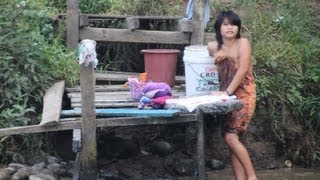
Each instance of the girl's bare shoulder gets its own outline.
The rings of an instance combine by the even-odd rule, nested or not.
[[[246,37],[242,37],[238,40],[239,42],[240,47],[243,46],[251,46],[251,44],[249,40],[250,39],[244,38]]]

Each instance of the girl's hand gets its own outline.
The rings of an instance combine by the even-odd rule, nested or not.
[[[214,55],[214,64],[217,64],[221,62],[227,58],[228,56],[222,51],[220,51]]]
[[[213,91],[211,94],[211,95],[216,96],[229,96],[229,94],[225,91]]]

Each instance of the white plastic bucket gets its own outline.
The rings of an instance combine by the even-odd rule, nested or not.
[[[185,67],[185,72],[186,92],[186,96],[206,95],[210,94],[213,90],[219,90],[219,85],[218,74],[216,66],[214,65],[212,57],[210,56],[206,46],[197,46],[194,45],[185,47],[183,59]]]

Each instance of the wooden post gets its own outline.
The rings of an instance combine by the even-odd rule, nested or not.
[[[67,0],[67,18],[66,37],[67,41],[66,44],[68,48],[74,49],[76,48],[79,42],[79,0]]]
[[[197,154],[198,172],[198,180],[204,180],[205,178],[205,168],[204,145],[204,139],[203,122],[203,113],[201,109],[199,108],[197,108],[196,113],[198,122],[197,125]]]
[[[204,37],[205,33],[204,34],[205,25],[203,21],[204,19],[205,0],[194,0],[194,4],[193,15],[192,19],[193,29],[191,39],[191,45],[203,45],[204,41]]]
[[[80,76],[81,98],[81,117],[82,121],[81,130],[81,144],[82,142],[80,157],[81,170],[80,173],[80,179],[86,180],[89,179],[97,179],[97,155],[96,132],[96,117],[94,100],[95,96],[95,91],[94,89],[95,85],[94,70],[91,62],[88,66],[81,65],[80,70]]]
[[[81,102],[82,110],[81,115],[82,119],[81,134],[81,143],[82,143],[81,147],[80,160],[81,164],[80,179],[87,180],[92,179],[97,179],[97,160],[96,137],[96,119],[94,97],[95,99],[95,85],[94,70],[91,62],[88,66],[82,64],[80,68],[80,76],[81,98]]]

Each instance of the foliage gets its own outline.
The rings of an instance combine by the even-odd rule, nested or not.
[[[102,13],[111,8],[112,2],[112,0],[80,0],[79,4],[81,12],[83,13],[94,14],[98,14]],[[67,9],[67,0],[50,0],[52,1],[46,0],[45,5],[48,7],[52,7],[53,9],[51,10],[61,13],[65,13]]]
[[[3,0],[0,3],[0,77],[1,84],[0,93],[0,127],[11,127],[39,123],[39,115],[42,109],[42,98],[45,90],[55,81],[61,79],[65,80],[71,85],[77,82],[78,72],[78,67],[75,61],[74,54],[65,48],[60,41],[56,39],[58,32],[56,32],[45,8],[41,7],[33,1],[7,0]],[[9,150],[9,147],[0,148],[0,151]],[[7,153],[1,153],[2,155]]]
[[[181,16],[181,0],[173,0],[169,1],[165,0],[93,0],[95,1],[89,0],[79,0],[79,6],[82,13],[95,14],[101,14],[124,15],[169,15],[174,16],[176,15]],[[66,0],[53,0],[51,1],[47,1],[46,4],[49,7],[53,7],[55,12],[56,11],[60,13],[65,13],[67,9],[67,5]]]

